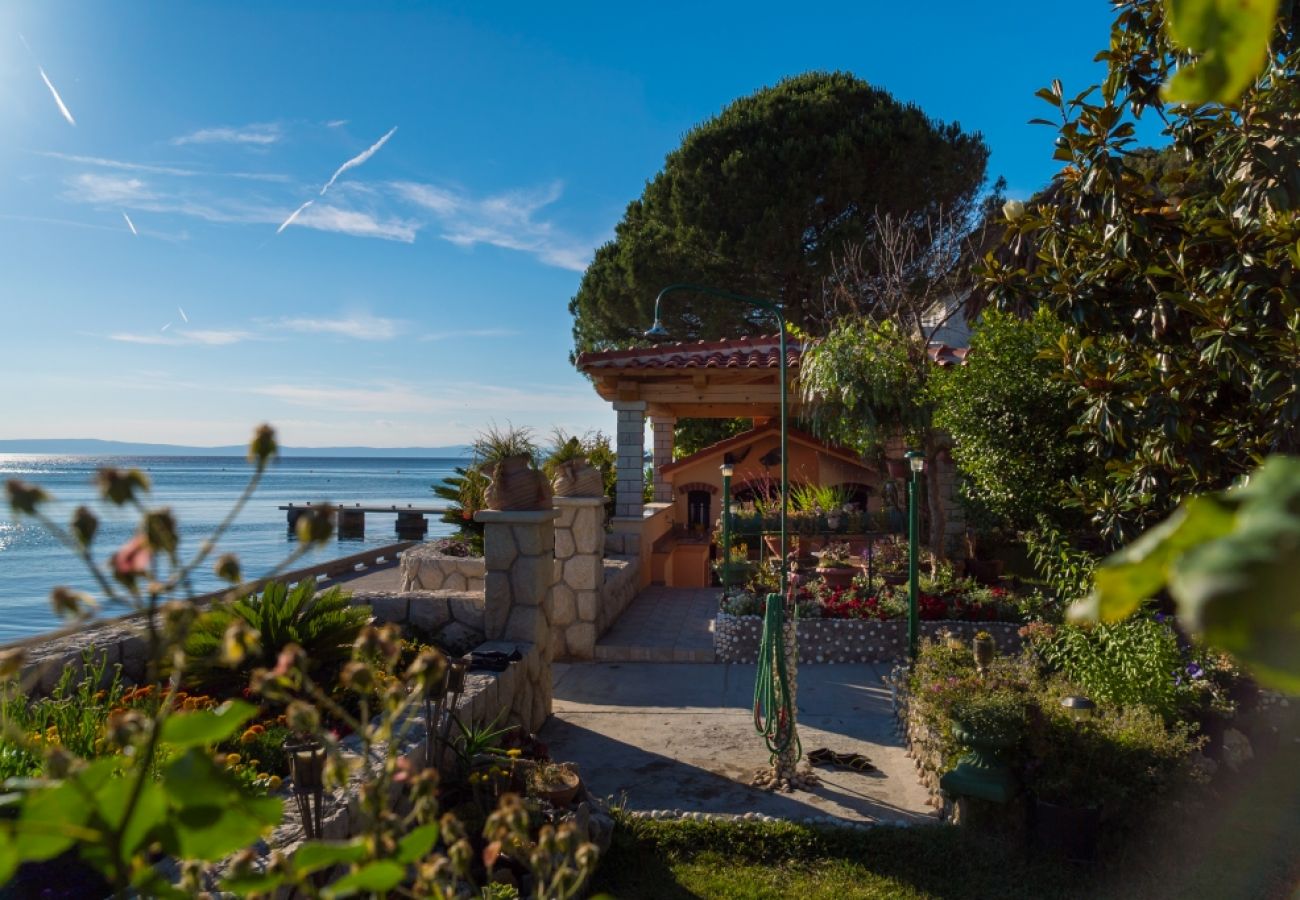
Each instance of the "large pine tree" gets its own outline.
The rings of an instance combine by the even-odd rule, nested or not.
[[[961,222],[972,209],[984,179],[988,151],[981,136],[932,119],[914,105],[900,103],[887,92],[846,73],[806,73],[733,102],[717,116],[691,130],[639,198],[630,204],[613,240],[599,249],[571,303],[576,351],[607,349],[635,342],[651,321],[654,295],[669,282],[696,282],[783,301],[791,322],[817,335],[826,330],[823,283],[846,246],[867,241],[877,211],[924,231],[941,213]],[[677,339],[702,339],[771,332],[772,324],[736,305],[712,298],[679,295],[665,312],[665,323]]]

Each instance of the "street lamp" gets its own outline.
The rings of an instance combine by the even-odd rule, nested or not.
[[[729,462],[725,462],[719,467],[722,476],[723,492],[722,535],[723,542],[722,579],[722,585],[724,589],[724,596],[728,595],[730,586],[731,544],[731,480],[734,473],[734,466]]]
[[[914,661],[917,653],[919,638],[918,580],[919,504],[920,477],[925,467],[925,454],[918,450],[912,450],[904,454],[910,465],[912,476],[908,486],[909,526],[909,589],[908,634],[909,655]]]
[[[782,498],[780,516],[780,587],[782,598],[786,595],[788,584],[787,562],[788,548],[788,517],[789,493],[788,489],[787,352],[786,324],[780,304],[773,301],[741,295],[705,286],[678,283],[670,285],[661,290],[655,300],[654,323],[643,335],[648,339],[663,340],[671,336],[661,320],[661,302],[666,295],[676,292],[687,291],[706,294],[746,304],[765,311],[773,316],[778,326],[779,348],[780,452],[781,456],[781,494]]]

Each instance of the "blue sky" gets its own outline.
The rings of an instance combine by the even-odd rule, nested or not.
[[[10,2],[0,14],[0,438],[81,437],[202,444],[239,443],[260,420],[276,423],[286,444],[400,446],[460,443],[489,421],[613,431],[613,415],[568,364],[571,323],[566,309],[584,265],[686,130],[746,93],[808,69],[846,69],[939,117],[982,132],[991,146],[990,176],[1005,175],[1013,196],[1027,196],[1053,174],[1050,130],[1025,123],[1048,110],[1032,93],[1057,76],[1073,91],[1097,79],[1091,56],[1106,43],[1110,13],[1104,2],[768,4],[430,4],[410,2]],[[345,162],[360,157],[323,194],[322,188]]]

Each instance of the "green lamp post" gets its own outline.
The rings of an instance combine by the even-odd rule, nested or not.
[[[670,338],[670,333],[663,325],[660,313],[662,300],[668,294],[682,291],[706,294],[746,304],[765,311],[772,315],[777,324],[779,341],[779,371],[781,490],[782,499],[780,516],[781,548],[780,571],[780,585],[782,597],[786,596],[788,583],[787,561],[788,549],[788,508],[789,504],[788,475],[787,371],[788,365],[786,325],[780,304],[773,301],[741,295],[705,286],[680,283],[670,285],[661,290],[655,300],[654,323],[643,335],[656,341]]]
[[[731,463],[727,462],[720,466],[723,488],[722,534],[723,549],[723,556],[721,570],[724,595],[728,595],[730,585],[731,563],[731,480],[735,470]]]
[[[915,660],[919,641],[919,606],[918,567],[919,527],[919,503],[920,477],[925,465],[925,454],[918,450],[910,450],[905,455],[911,470],[912,476],[908,486],[909,538],[909,588],[908,611],[908,635],[909,657]]]

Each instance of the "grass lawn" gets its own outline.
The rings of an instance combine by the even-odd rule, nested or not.
[[[1224,783],[1213,801],[1170,806],[1161,825],[1150,825],[1126,840],[1112,839],[1104,862],[1087,869],[1062,862],[1032,861],[1018,842],[940,825],[908,828],[879,827],[866,832],[820,830],[787,823],[666,822],[620,818],[613,845],[601,863],[594,887],[620,900],[690,898],[794,898],[806,900],[945,898],[1053,898],[1057,897],[1227,900],[1300,897],[1300,748],[1288,734],[1280,750],[1259,762],[1248,776]]]

